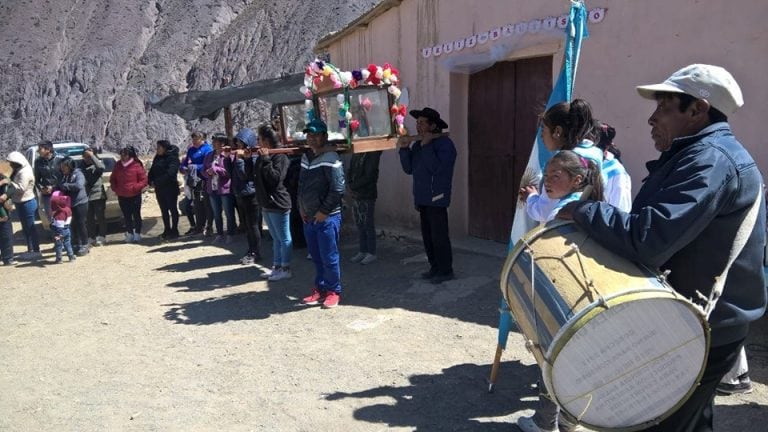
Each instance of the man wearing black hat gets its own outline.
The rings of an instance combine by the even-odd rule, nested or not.
[[[436,110],[427,107],[421,110],[412,110],[409,114],[417,120],[417,129],[419,140],[412,143],[407,137],[403,137],[398,141],[401,164],[405,173],[413,176],[413,190],[415,205],[420,214],[422,236],[430,267],[429,271],[422,274],[422,278],[430,280],[435,285],[454,278],[452,263],[452,251],[450,242],[447,209],[450,204],[452,179],[456,156],[456,149],[451,139],[441,133],[449,127]]]

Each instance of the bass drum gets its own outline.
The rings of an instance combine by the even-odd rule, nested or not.
[[[595,430],[632,431],[646,428],[663,420],[679,408],[689,397],[699,382],[705,366],[709,343],[709,327],[700,308],[676,293],[666,282],[662,275],[613,254],[598,244],[571,222],[558,221],[531,231],[516,246],[506,260],[501,277],[501,290],[526,340],[526,344],[540,366],[548,392],[567,417]]]

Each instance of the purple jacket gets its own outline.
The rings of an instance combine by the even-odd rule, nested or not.
[[[226,195],[232,193],[231,188],[231,180],[229,174],[224,165],[224,156],[211,152],[205,156],[203,164],[204,168],[201,175],[206,181],[206,190],[209,194],[214,193],[218,195]],[[218,188],[214,190],[214,177],[217,178]],[[214,176],[208,175],[208,169],[212,169],[214,173]]]

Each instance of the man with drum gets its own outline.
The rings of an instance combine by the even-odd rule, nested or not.
[[[571,203],[562,209],[557,217],[572,220],[594,239],[613,252],[651,267],[670,272],[666,279],[677,292],[705,308],[717,302],[709,318],[711,341],[707,361],[700,384],[685,403],[661,423],[645,430],[654,431],[709,431],[713,429],[713,409],[716,386],[733,365],[747,336],[750,322],[758,319],[765,313],[767,297],[763,274],[766,217],[762,191],[763,179],[754,160],[733,134],[726,118],[744,104],[741,90],[730,73],[718,66],[694,64],[677,71],[661,84],[640,86],[636,89],[643,98],[656,100],[656,108],[648,121],[655,147],[661,154],[658,159],[647,163],[649,174],[634,201],[630,213],[625,213],[604,202],[583,201]],[[719,300],[709,294],[718,279],[726,281]]]

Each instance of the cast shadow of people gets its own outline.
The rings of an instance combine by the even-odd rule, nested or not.
[[[306,310],[306,307],[287,301],[284,294],[271,291],[258,291],[256,292],[243,292],[179,304],[165,304],[169,309],[163,316],[168,320],[179,324],[194,325],[205,325],[225,323],[231,321],[254,320],[260,320],[268,318],[273,315]]]
[[[155,271],[174,272],[182,273],[202,269],[209,269],[217,267],[229,266],[237,263],[237,259],[233,256],[229,255],[204,255],[181,262],[176,262],[156,268]],[[238,270],[229,270],[231,271],[210,273],[208,277],[201,279],[211,280],[216,287],[229,286],[234,285],[227,285],[228,279]],[[185,287],[189,280],[184,280],[171,284],[167,286],[176,287]],[[248,273],[251,277],[247,280],[252,282],[254,272],[252,271]]]
[[[376,424],[385,424],[390,427],[405,427],[417,431],[510,431],[514,429],[508,416],[517,411],[534,408],[533,398],[536,394],[535,389],[518,383],[535,382],[539,369],[534,365],[524,365],[517,361],[502,363],[507,378],[497,386],[495,393],[488,393],[486,379],[490,365],[462,364],[449,367],[439,374],[414,375],[410,377],[410,386],[385,386],[354,393],[337,392],[326,396],[326,400],[333,402],[351,398],[362,399],[377,399],[376,403],[354,410],[355,419]],[[383,396],[389,400],[382,401]]]
[[[768,406],[754,402],[750,403],[735,405],[716,405],[714,412],[714,430],[726,432],[733,432],[765,430],[765,425],[768,420]]]
[[[216,272],[210,272],[204,277],[180,280],[165,285],[172,288],[181,288],[178,292],[200,292],[245,285],[254,281],[254,268],[244,267]],[[178,271],[183,272],[187,265],[181,264],[173,265]],[[190,260],[189,269],[200,268],[195,266],[197,260]],[[207,263],[206,258],[200,258],[199,260],[206,263],[207,268],[213,266]],[[211,256],[210,260],[215,259]],[[218,264],[222,266],[227,264]]]

